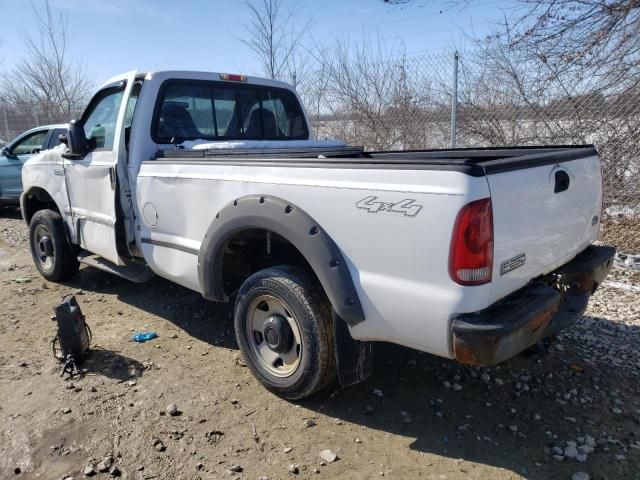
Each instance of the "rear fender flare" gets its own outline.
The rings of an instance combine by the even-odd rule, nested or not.
[[[228,296],[223,287],[223,261],[225,249],[229,241],[235,234],[248,229],[261,229],[275,233],[290,242],[303,256],[310,265],[325,291],[335,311],[348,325],[352,326],[364,320],[364,313],[348,267],[340,250],[326,231],[305,212],[295,205],[280,198],[264,195],[249,195],[233,201],[220,210],[208,229],[199,252],[198,261],[198,274],[203,296],[209,300],[220,302],[228,302]]]

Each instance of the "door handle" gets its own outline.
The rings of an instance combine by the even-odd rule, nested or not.
[[[554,193],[559,193],[568,189],[570,184],[570,178],[567,172],[563,170],[559,170],[555,172],[555,180]]]

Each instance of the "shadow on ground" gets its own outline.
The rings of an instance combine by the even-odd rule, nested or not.
[[[82,368],[86,373],[100,375],[123,382],[131,380],[142,376],[144,369],[143,364],[136,360],[122,355],[116,352],[100,348],[91,347],[88,355],[82,363]]]
[[[232,309],[231,305],[213,303],[205,301],[200,294],[156,276],[145,284],[136,284],[93,268],[84,267],[72,280],[66,283],[70,287],[103,294],[116,295],[120,301],[146,312],[169,321],[194,338],[218,347],[237,349],[233,329]]]
[[[621,325],[604,318],[586,317],[549,350],[527,358],[520,356],[491,369],[476,368],[389,344],[376,344],[375,373],[370,380],[353,388],[339,391],[329,399],[318,397],[305,402],[305,406],[342,420],[411,439],[410,449],[508,469],[527,478],[570,478],[577,471],[589,472],[593,478],[638,478],[631,473],[640,471],[639,451],[621,447],[638,440],[639,411],[639,357],[628,354],[637,351],[640,328]],[[586,434],[598,439],[598,447],[585,464],[572,459],[555,460],[550,451],[554,446],[565,448],[567,440],[579,443]],[[625,455],[624,461],[618,461],[614,455]],[[383,391],[382,397],[375,394],[373,389]],[[617,405],[622,413],[613,413]]]
[[[588,435],[598,438],[610,436],[622,441],[638,440],[638,385],[640,358],[635,357],[640,333],[638,328],[613,322],[606,318],[586,317],[561,337],[559,343],[544,353],[529,358],[517,357],[497,367],[486,369],[465,366],[452,361],[389,344],[376,344],[375,349],[375,374],[370,380],[348,389],[336,390],[334,395],[325,392],[301,403],[306,407],[341,420],[409,439],[411,450],[504,468],[528,478],[569,478],[577,471],[589,471],[594,478],[629,478],[630,472],[640,471],[636,451],[629,451],[624,462],[612,460],[622,447],[600,443],[586,465],[573,460],[558,461],[552,458],[548,450]],[[84,268],[69,286],[107,294],[116,294],[121,301],[171,322],[191,336],[217,347],[237,349],[233,334],[232,306],[207,303],[199,294],[157,277],[142,287],[89,268]],[[110,354],[96,352],[92,361],[97,369],[106,364]],[[624,414],[610,413],[616,397],[624,406]],[[129,359],[119,359],[125,363],[138,363]],[[382,391],[382,395],[373,394],[374,389]],[[623,351],[625,361],[619,361]]]
[[[12,205],[8,205],[2,206],[0,205],[0,218],[17,219],[22,219],[20,208]]]

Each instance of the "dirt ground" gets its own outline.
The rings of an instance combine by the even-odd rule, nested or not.
[[[587,316],[559,338],[552,348],[537,356],[518,357],[496,368],[478,369],[392,345],[376,345],[375,377],[357,386],[343,390],[333,387],[309,400],[296,403],[283,400],[264,390],[241,362],[233,334],[230,306],[206,303],[198,294],[158,278],[139,286],[85,266],[68,285],[49,284],[37,274],[27,250],[25,228],[16,210],[0,211],[0,478],[82,479],[86,466],[95,471],[106,466],[97,464],[112,454],[112,474],[131,479],[388,478],[463,479],[640,479],[640,277],[618,268],[591,301]],[[50,341],[54,335],[53,308],[65,293],[75,293],[94,335],[84,377],[70,381],[60,378],[60,366],[51,354]],[[134,331],[157,331],[159,338],[141,345],[130,340]],[[323,462],[318,453],[329,448],[339,457],[332,463]],[[172,417],[165,411],[174,402],[180,413]],[[108,473],[94,473],[93,478],[110,478]]]

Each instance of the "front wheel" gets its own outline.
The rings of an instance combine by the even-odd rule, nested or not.
[[[63,220],[59,213],[51,210],[40,210],[34,214],[30,222],[29,229],[30,250],[36,267],[42,276],[51,281],[59,282],[71,278],[79,270],[79,264],[67,237]]]
[[[238,293],[235,309],[235,331],[239,347],[254,376],[269,390],[285,398],[298,399],[310,396],[328,384],[335,376],[335,360],[331,307],[318,281],[306,272],[295,267],[281,266],[258,271],[246,280]]]

